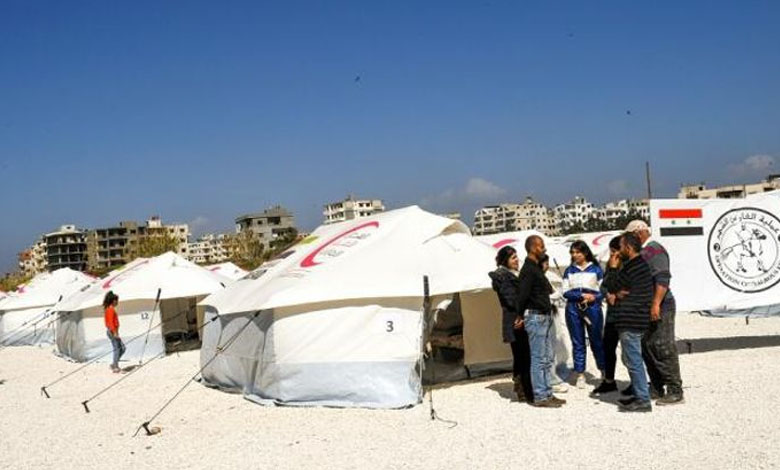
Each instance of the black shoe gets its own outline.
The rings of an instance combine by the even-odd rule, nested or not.
[[[623,398],[618,400],[619,404],[625,406],[630,404],[636,401],[637,400],[636,397],[630,396],[632,397]]]
[[[632,385],[629,385],[628,387],[620,391],[620,394],[624,396],[634,396],[635,394],[634,390]]]
[[[644,402],[636,400],[628,404],[620,407],[618,411],[625,412],[652,412],[652,406],[650,402]]]
[[[566,400],[565,399],[561,399],[557,397],[553,396],[551,396],[549,400],[550,400],[560,405],[566,404]]]
[[[602,381],[601,384],[592,390],[591,395],[598,395],[613,392],[618,390],[616,383],[613,380],[612,382]]]
[[[650,384],[649,386],[651,397],[651,399],[657,399],[661,398],[665,396],[665,392],[663,388],[663,385],[661,388],[657,388]]]
[[[685,402],[684,398],[682,394],[668,394],[656,400],[656,404],[660,406],[664,406],[682,404]]]

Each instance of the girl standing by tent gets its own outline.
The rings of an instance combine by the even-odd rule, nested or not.
[[[585,341],[586,331],[594,357],[603,379],[605,368],[605,361],[602,340],[603,318],[601,305],[603,296],[600,290],[600,285],[603,278],[603,272],[587,244],[580,239],[571,244],[570,252],[572,264],[564,271],[562,288],[564,297],[567,301],[565,318],[571,340],[574,359],[574,374],[571,383],[579,388],[585,388],[586,346]]]
[[[113,372],[117,373],[121,371],[118,365],[119,360],[125,352],[126,348],[119,335],[119,323],[116,309],[119,299],[112,291],[109,291],[104,298],[103,304],[105,324],[107,329],[107,335],[112,345],[113,351],[113,361],[110,367]]]
[[[502,308],[502,335],[505,343],[510,343],[513,357],[513,374],[514,390],[520,402],[533,402],[533,391],[530,373],[530,349],[528,335],[524,327],[522,312],[519,311],[518,299],[519,281],[519,260],[515,249],[509,246],[505,246],[498,251],[496,258],[497,269],[489,274],[492,281],[492,287],[496,292]]]

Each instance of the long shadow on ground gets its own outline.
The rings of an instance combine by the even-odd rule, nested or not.
[[[715,338],[681,339],[676,342],[679,353],[683,354],[700,353],[722,350],[730,350],[749,349],[771,347],[780,347],[780,336],[746,336]]]

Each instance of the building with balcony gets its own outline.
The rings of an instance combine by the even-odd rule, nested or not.
[[[553,209],[557,227],[559,231],[563,231],[572,226],[578,224],[583,225],[589,219],[597,216],[594,206],[583,197],[577,196],[571,201],[558,205]]]
[[[248,231],[254,234],[267,246],[277,238],[285,235],[296,230],[294,217],[292,213],[280,206],[276,206],[265,210],[263,212],[243,215],[235,219],[236,229],[236,233],[242,233]]]
[[[556,219],[550,209],[528,197],[522,204],[508,203],[484,207],[475,212],[473,231],[474,235],[484,235],[511,231],[536,230],[550,236],[557,235]]]
[[[214,264],[224,262],[230,260],[230,253],[226,242],[230,238],[230,234],[207,234],[202,236],[196,241],[189,244],[188,251],[188,259],[198,264]]]
[[[329,224],[368,217],[374,214],[385,210],[382,200],[377,199],[369,200],[357,200],[351,195],[344,200],[325,205],[323,210],[324,224]]]
[[[58,231],[47,234],[43,236],[46,247],[47,268],[50,272],[62,268],[68,268],[79,271],[85,271],[87,268],[87,253],[86,234],[84,230],[77,229],[74,225],[62,225]]]

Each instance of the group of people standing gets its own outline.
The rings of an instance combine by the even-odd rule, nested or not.
[[[669,256],[665,249],[650,237],[650,229],[644,221],[636,220],[627,225],[625,232],[609,241],[610,257],[605,270],[601,267],[585,241],[576,241],[570,246],[571,263],[564,272],[561,293],[556,292],[546,275],[549,263],[543,238],[533,235],[525,240],[526,257],[521,267],[517,251],[509,245],[501,248],[496,257],[497,269],[489,274],[502,307],[502,337],[512,348],[514,389],[519,399],[536,407],[559,408],[567,402],[553,394],[566,392],[566,388],[554,383],[555,298],[566,299],[565,320],[571,341],[574,365],[570,383],[579,388],[586,387],[585,374],[588,342],[601,376],[601,382],[590,394],[596,396],[618,391],[615,376],[618,343],[622,351],[622,359],[632,383],[621,392],[620,411],[645,412],[652,410],[651,398],[658,406],[684,403],[678,356],[674,335],[675,301],[670,288]],[[602,310],[606,303],[606,316]]]

